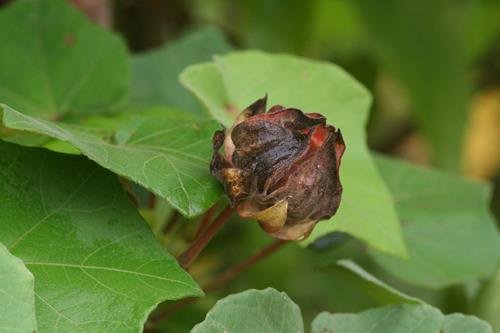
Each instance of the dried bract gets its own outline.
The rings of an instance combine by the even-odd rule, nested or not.
[[[211,164],[211,172],[223,185],[232,205],[242,217],[256,219],[266,232],[279,239],[296,240],[308,236],[318,221],[330,218],[337,210],[341,200],[342,188],[339,177],[339,167],[345,147],[340,130],[326,123],[326,118],[318,113],[304,113],[297,109],[275,105],[266,112],[267,96],[256,101],[239,115],[232,127],[215,133],[213,140],[214,152]]]

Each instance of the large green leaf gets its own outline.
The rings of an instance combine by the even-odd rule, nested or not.
[[[333,265],[327,265],[322,268],[325,272],[330,273],[336,277],[343,278],[351,283],[351,289],[360,290],[374,300],[380,305],[397,304],[405,303],[414,304],[422,304],[423,302],[417,298],[405,294],[393,288],[364,270],[364,269],[352,261],[343,259],[338,261]]]
[[[210,60],[214,54],[224,54],[231,49],[220,32],[213,28],[207,28],[186,36],[159,49],[146,53],[133,56],[131,61],[133,77],[132,94],[132,102],[137,105],[150,106],[164,105],[177,107],[186,111],[199,114],[203,112],[199,102],[178,83],[178,77],[182,70],[189,65],[200,62]]]
[[[365,141],[365,127],[370,99],[368,92],[346,73],[335,65],[307,60],[285,55],[271,55],[254,51],[236,53],[216,58],[216,63],[204,64],[190,67],[181,74],[181,81],[203,101],[214,117],[226,126],[230,124],[238,111],[243,109],[257,99],[268,93],[270,105],[277,104],[299,108],[306,112],[318,112],[327,116],[329,123],[341,128],[347,147],[342,163],[341,178],[344,188],[342,202],[337,215],[330,220],[318,224],[307,242],[311,242],[318,237],[335,230],[346,231],[366,241],[372,246],[380,250],[399,255],[406,253],[392,199],[387,188],[378,173],[368,151]]]
[[[22,261],[11,254],[9,252],[4,245],[0,243],[0,332],[35,332],[37,328],[35,314],[34,278],[30,271],[26,268]]]
[[[370,254],[378,263],[392,274],[410,283],[431,288],[439,288],[457,284],[491,274],[495,269],[499,261],[498,244],[500,240],[499,234],[488,208],[489,196],[489,188],[484,184],[465,180],[447,173],[415,166],[410,164],[385,158],[377,158],[377,164],[395,199],[398,213],[403,223],[403,233],[408,248],[410,259],[404,260],[372,250]]]
[[[368,310],[357,314],[332,314],[325,312],[318,315],[312,324],[312,333],[332,332],[339,333],[363,333],[367,332],[374,333],[406,333],[410,332],[415,333],[492,333],[491,325],[473,316],[467,316],[460,314],[453,314],[445,316],[437,309],[427,305],[394,305],[385,307]]]
[[[299,308],[285,293],[279,292],[271,288],[263,290],[248,290],[238,294],[232,295],[218,301],[214,307],[209,311],[204,321],[195,326],[191,332],[194,333],[214,333],[227,332],[250,333],[258,332],[261,333],[275,333],[304,332],[301,313]]]
[[[36,315],[40,332],[60,331],[65,332],[139,332],[150,310],[163,300],[203,294],[198,286],[178,265],[175,259],[163,250],[156,242],[146,223],[142,220],[122,190],[115,176],[83,157],[52,153],[42,149],[28,148],[0,142],[0,223],[2,227],[0,242],[6,245],[10,252],[22,260],[35,277]]]
[[[182,213],[187,216],[198,215],[211,206],[220,196],[219,186],[209,172],[208,166],[211,153],[211,134],[219,127],[214,121],[191,116],[183,112],[161,109],[150,110],[121,122],[112,142],[101,138],[101,133],[81,126],[74,126],[47,121],[25,115],[8,107],[0,105],[0,117],[7,128],[41,134],[69,143],[85,155],[111,171],[128,178],[142,185],[165,198]]]
[[[129,84],[129,70],[125,46],[119,38],[90,23],[80,12],[62,0],[26,0],[14,2],[0,12],[0,42],[2,50],[0,54],[0,101],[8,104],[24,113],[52,119],[59,118],[69,114],[97,113],[115,108],[122,104],[128,96]]]

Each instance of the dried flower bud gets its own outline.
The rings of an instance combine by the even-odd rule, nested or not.
[[[216,132],[213,139],[214,151],[211,167],[212,174],[218,178],[224,186],[231,203],[242,217],[256,218],[266,232],[277,238],[289,240],[306,238],[319,220],[327,219],[334,215],[340,203],[342,188],[339,178],[340,163],[345,147],[340,131],[326,124],[325,116],[315,113],[304,113],[297,109],[275,105],[266,112],[267,96],[258,100],[240,114],[231,128]]]

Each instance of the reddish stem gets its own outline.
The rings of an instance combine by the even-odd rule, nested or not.
[[[197,239],[202,233],[206,228],[212,220],[213,216],[217,210],[218,207],[218,203],[215,203],[204,215],[202,219],[194,237],[194,239]]]
[[[119,177],[119,181],[126,192],[129,199],[131,200],[135,207],[139,207],[139,200],[133,191],[129,181],[126,179],[122,177]]]
[[[253,266],[257,263],[270,255],[276,251],[288,242],[284,240],[276,240],[252,255],[252,256],[242,261],[231,267],[225,271],[212,281],[203,288],[206,293],[215,290],[233,280],[237,276],[244,271]]]
[[[147,208],[150,209],[154,209],[156,204],[156,197],[154,193],[150,192],[149,191],[148,197]]]
[[[232,214],[234,210],[230,207],[226,207],[210,225],[199,235],[191,245],[179,258],[179,263],[183,268],[187,268],[191,266],[191,265],[213,237],[222,227],[229,219]]]

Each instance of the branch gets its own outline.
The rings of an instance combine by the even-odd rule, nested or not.
[[[205,228],[186,251],[180,255],[179,260],[180,265],[184,268],[190,267],[191,265],[206,246],[209,242],[222,227],[229,219],[233,212],[233,208],[228,206],[222,211],[212,224]]]
[[[231,281],[237,276],[244,271],[253,266],[260,261],[264,259],[275,252],[284,245],[289,242],[282,240],[276,240],[270,244],[265,247],[261,249],[250,257],[229,268],[209,283],[203,289],[206,293],[215,290]]]
[[[213,216],[217,210],[218,206],[218,203],[215,203],[204,215],[202,219],[194,237],[194,239],[198,238],[212,220]]]

